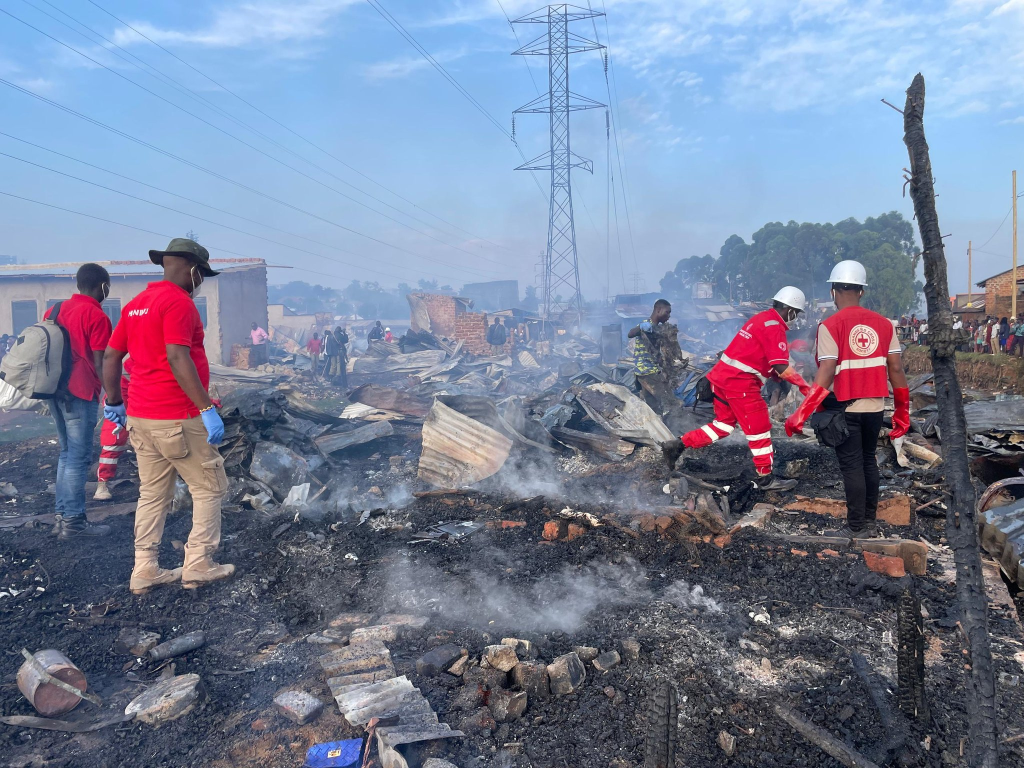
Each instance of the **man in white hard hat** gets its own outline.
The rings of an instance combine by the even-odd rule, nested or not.
[[[746,436],[757,475],[757,485],[764,490],[789,490],[797,485],[795,480],[784,481],[772,476],[774,452],[771,439],[771,424],[767,404],[761,396],[762,381],[770,376],[796,385],[804,395],[811,389],[791,364],[786,333],[789,326],[806,307],[806,300],[802,290],[792,286],[785,286],[774,295],[772,309],[756,314],[741,328],[707,376],[714,396],[714,421],[683,435],[680,439],[663,443],[661,447],[670,467],[674,467],[685,448],[700,448],[708,446],[733,432],[737,424]]]
[[[874,533],[879,494],[879,471],[875,454],[877,439],[882,426],[884,400],[892,383],[895,410],[890,438],[894,440],[905,435],[909,428],[909,390],[902,364],[900,345],[891,323],[884,316],[859,306],[867,282],[866,269],[859,262],[848,260],[836,264],[829,278],[837,311],[819,326],[817,341],[818,370],[813,387],[799,408],[786,422],[787,435],[801,431],[809,416],[823,405],[826,411],[843,411],[848,435],[843,440],[839,429],[834,446],[843,476],[847,507],[847,524],[838,534],[851,538],[867,538]]]

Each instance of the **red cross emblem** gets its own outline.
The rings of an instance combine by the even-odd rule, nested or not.
[[[870,346],[871,338],[863,331],[857,335],[856,339],[856,343],[860,349],[866,349]]]
[[[848,339],[852,352],[859,357],[866,357],[874,354],[878,347],[879,343],[879,337],[877,332],[869,326],[864,324],[858,324],[851,329]]]

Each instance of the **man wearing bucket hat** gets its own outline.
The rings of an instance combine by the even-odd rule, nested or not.
[[[230,576],[235,566],[217,564],[211,559],[221,540],[221,504],[227,485],[224,463],[216,447],[224,436],[224,425],[209,395],[209,364],[205,353],[203,324],[192,297],[206,278],[219,274],[210,267],[208,251],[193,240],[176,237],[164,251],[150,251],[150,260],[163,267],[164,280],[152,283],[126,305],[104,356],[104,382],[107,393],[104,417],[126,428],[138,460],[141,487],[135,522],[135,563],[130,582],[131,592],[142,595],[154,586],[180,580],[187,589]],[[170,570],[159,568],[158,553],[166,516],[172,504],[176,480],[180,476],[188,486],[193,502],[193,525],[185,549],[184,567]],[[121,391],[121,366],[126,353],[133,359],[131,397],[126,410]]]
[[[797,386],[803,394],[810,390],[809,386],[791,364],[786,333],[790,325],[806,307],[806,298],[801,289],[786,285],[774,295],[772,308],[754,315],[745,323],[707,375],[713,393],[715,419],[708,424],[684,434],[680,439],[666,442],[661,445],[663,453],[672,469],[686,448],[694,449],[708,446],[732,433],[738,425],[746,437],[757,475],[756,485],[763,490],[782,491],[794,488],[797,481],[777,479],[772,475],[774,450],[771,439],[771,423],[767,405],[761,394],[763,381],[769,377],[783,380]]]
[[[909,390],[902,364],[900,344],[891,322],[881,315],[859,305],[868,282],[865,267],[857,261],[844,260],[835,265],[828,280],[837,312],[819,325],[816,352],[819,368],[812,388],[796,412],[787,419],[785,426],[788,435],[799,433],[811,415],[821,408],[839,415],[839,428],[816,429],[821,440],[835,449],[843,478],[847,507],[847,523],[837,534],[850,538],[868,538],[874,533],[879,494],[880,477],[875,453],[883,419],[884,402],[891,381],[895,407],[891,440],[903,437],[909,429]],[[831,425],[835,419],[828,419],[824,424]]]

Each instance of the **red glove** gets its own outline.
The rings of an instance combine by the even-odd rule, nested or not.
[[[811,390],[810,386],[797,371],[794,367],[790,365],[784,370],[780,376],[781,379],[790,383],[798,387],[801,394],[806,397]]]
[[[805,423],[812,413],[814,413],[828,395],[830,391],[816,384],[810,390],[810,392],[794,414],[793,414],[785,421],[785,428],[787,435],[791,437],[795,434],[801,432]]]
[[[893,394],[895,406],[895,410],[892,419],[893,427],[889,436],[892,441],[904,436],[909,430],[910,424],[909,410],[910,402],[910,396],[908,387],[893,388]]]

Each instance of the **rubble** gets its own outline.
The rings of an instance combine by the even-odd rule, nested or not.
[[[144,656],[160,642],[161,634],[136,627],[125,627],[119,633],[114,645],[114,652],[122,654],[126,654],[137,657]]]
[[[323,703],[316,697],[303,691],[287,691],[275,696],[273,702],[278,712],[288,719],[299,725],[304,725],[316,719],[321,713],[323,709]]]
[[[484,648],[481,656],[481,666],[489,667],[504,672],[508,672],[514,668],[519,662],[515,646],[501,644],[488,646]]]
[[[468,651],[455,644],[448,644],[433,648],[417,660],[416,665],[417,673],[424,676],[434,676],[451,669],[453,665],[464,657],[468,658]]]
[[[488,705],[496,723],[502,723],[511,722],[522,717],[527,707],[528,695],[525,691],[511,691],[503,689],[497,689],[490,692]]]
[[[571,693],[577,689],[586,680],[586,671],[582,661],[576,653],[568,653],[557,658],[547,667],[550,689],[553,695],[563,695]]]
[[[196,674],[185,674],[157,682],[131,701],[125,709],[125,714],[133,716],[137,721],[157,726],[177,719],[189,713],[198,701],[200,689],[200,677]]]

